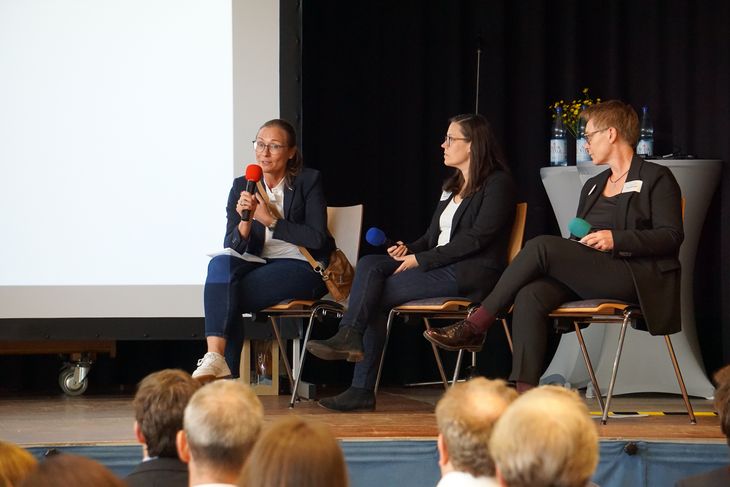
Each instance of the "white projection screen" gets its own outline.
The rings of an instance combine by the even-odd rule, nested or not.
[[[232,178],[242,174],[246,163],[254,159],[250,144],[261,122],[279,116],[279,4],[273,0],[0,0],[0,318],[202,317],[202,292],[209,252],[222,248],[225,225],[225,205]]]

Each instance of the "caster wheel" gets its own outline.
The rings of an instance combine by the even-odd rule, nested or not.
[[[80,381],[76,381],[74,377],[75,367],[71,366],[69,367],[65,367],[59,374],[59,385],[64,393],[70,396],[75,396],[82,395],[86,390],[88,386],[88,377]]]

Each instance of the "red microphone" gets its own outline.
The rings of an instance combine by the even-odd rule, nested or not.
[[[246,169],[245,177],[247,182],[244,190],[252,194],[255,194],[256,185],[261,179],[263,175],[261,166],[254,164],[249,164]],[[250,209],[242,210],[241,220],[246,222],[250,220]]]

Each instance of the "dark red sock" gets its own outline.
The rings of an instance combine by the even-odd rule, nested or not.
[[[476,333],[485,333],[497,318],[480,305],[473,313],[469,315],[465,322]]]
[[[515,385],[516,391],[520,394],[522,394],[535,387],[534,385],[529,383],[518,381],[517,381]]]

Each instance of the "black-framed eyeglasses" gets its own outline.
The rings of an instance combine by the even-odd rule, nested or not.
[[[260,153],[265,152],[267,148],[271,154],[277,154],[289,147],[287,145],[277,144],[273,143],[269,144],[262,143],[264,142],[254,140],[252,141],[254,149],[256,153]]]
[[[470,140],[468,138],[460,137],[455,137],[448,135],[446,135],[444,141],[447,147],[450,147],[453,141],[456,140],[462,140],[466,141]]]
[[[592,139],[595,134],[608,130],[611,127],[607,127],[607,128],[596,130],[589,133],[588,132],[584,133],[584,136],[586,140],[586,142],[590,144]]]

